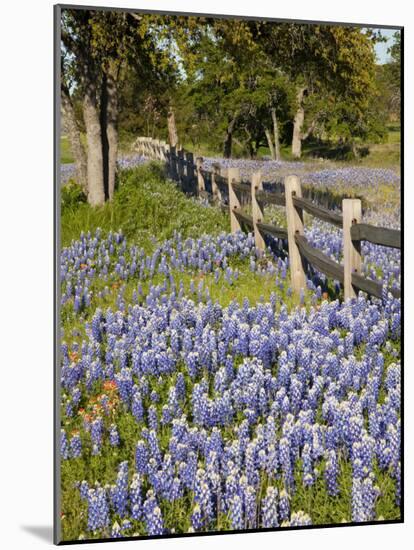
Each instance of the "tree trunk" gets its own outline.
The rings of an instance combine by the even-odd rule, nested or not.
[[[107,79],[107,129],[106,127],[108,146],[109,146],[108,155],[108,196],[109,200],[112,200],[114,192],[116,175],[118,148],[118,98],[117,79],[113,71],[109,71]]]
[[[226,133],[226,137],[224,143],[223,157],[226,158],[231,158],[232,150],[232,133],[228,131]]]
[[[75,113],[68,89],[65,85],[62,85],[61,92],[61,108],[68,130],[68,136],[72,153],[75,161],[77,183],[81,186],[86,194],[87,192],[87,161],[85,151],[81,141],[81,136]]]
[[[226,136],[224,142],[224,147],[223,154],[224,158],[231,158],[232,154],[232,135],[236,120],[235,116],[228,125],[227,129],[226,130]]]
[[[109,196],[108,183],[108,168],[109,146],[107,131],[108,121],[108,98],[107,77],[106,73],[103,73],[102,78],[100,98],[100,111],[99,113],[100,119],[101,139],[102,155],[103,186],[104,190],[105,200],[107,200]]]
[[[293,133],[292,140],[292,153],[293,157],[297,158],[301,158],[302,140],[302,131],[304,120],[304,109],[302,104],[305,88],[300,88],[297,95],[297,110],[294,119]]]
[[[87,170],[88,192],[88,202],[93,206],[99,206],[104,204],[105,200],[103,166],[101,127],[97,106],[96,95],[96,88],[91,80],[86,85],[85,93],[83,103],[83,110],[87,141]]]
[[[275,149],[272,138],[272,135],[269,129],[267,128],[265,128],[265,133],[272,160],[275,160],[276,158]]]
[[[278,123],[276,112],[276,108],[272,108],[271,111],[272,118],[273,124],[274,142],[275,160],[279,161],[281,160],[280,145],[280,141]]]
[[[169,139],[169,144],[174,147],[176,147],[178,143],[178,136],[175,119],[175,114],[173,108],[170,106],[167,116],[168,129]]]
[[[249,139],[247,145],[250,159],[253,160],[255,157],[255,149],[252,141],[250,140]]]
[[[357,146],[355,142],[353,141],[352,140],[350,147],[352,151],[353,156],[356,160],[359,156],[359,154]]]

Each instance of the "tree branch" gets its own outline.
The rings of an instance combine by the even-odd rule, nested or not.
[[[313,120],[311,124],[308,128],[306,132],[302,132],[301,135],[301,139],[304,140],[308,138],[311,133],[315,130],[319,115],[319,112],[318,114]]]

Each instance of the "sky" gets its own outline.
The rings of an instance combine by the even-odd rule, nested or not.
[[[396,31],[393,29],[380,29],[382,35],[388,39],[387,42],[379,43],[375,44],[375,49],[378,59],[378,63],[382,64],[386,63],[390,57],[386,50],[394,43],[393,35]]]

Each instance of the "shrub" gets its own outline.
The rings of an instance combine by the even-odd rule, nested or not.
[[[61,205],[62,215],[65,210],[77,208],[80,204],[86,202],[87,198],[81,186],[76,183],[72,178],[67,184],[62,187],[61,192]]]
[[[62,205],[62,246],[68,245],[72,239],[77,239],[82,231],[95,231],[99,226],[104,232],[112,230],[116,231],[121,230],[128,239],[148,249],[152,247],[155,240],[161,241],[172,237],[175,231],[179,231],[184,237],[197,237],[206,233],[217,234],[221,231],[229,229],[229,219],[216,208],[204,205],[194,198],[189,198],[172,182],[166,178],[162,164],[151,163],[146,165],[120,171],[117,188],[112,202],[97,208],[92,207],[84,201],[73,201],[70,208]]]

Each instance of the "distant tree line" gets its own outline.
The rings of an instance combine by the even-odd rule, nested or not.
[[[237,152],[254,158],[261,147],[267,147],[273,159],[280,160],[282,147],[289,144],[293,158],[301,158],[303,141],[310,139],[339,144],[356,151],[356,144],[365,140],[378,141],[385,137],[385,123],[398,119],[400,102],[400,33],[396,32],[394,44],[389,51],[392,60],[385,65],[376,65],[374,45],[382,36],[366,29],[339,26],[141,14],[66,8],[62,10],[61,105],[76,166],[78,181],[83,187],[91,205],[100,205],[112,198],[116,179],[116,163],[120,137],[143,134],[168,140],[173,145],[184,142],[221,153],[227,159]]]

